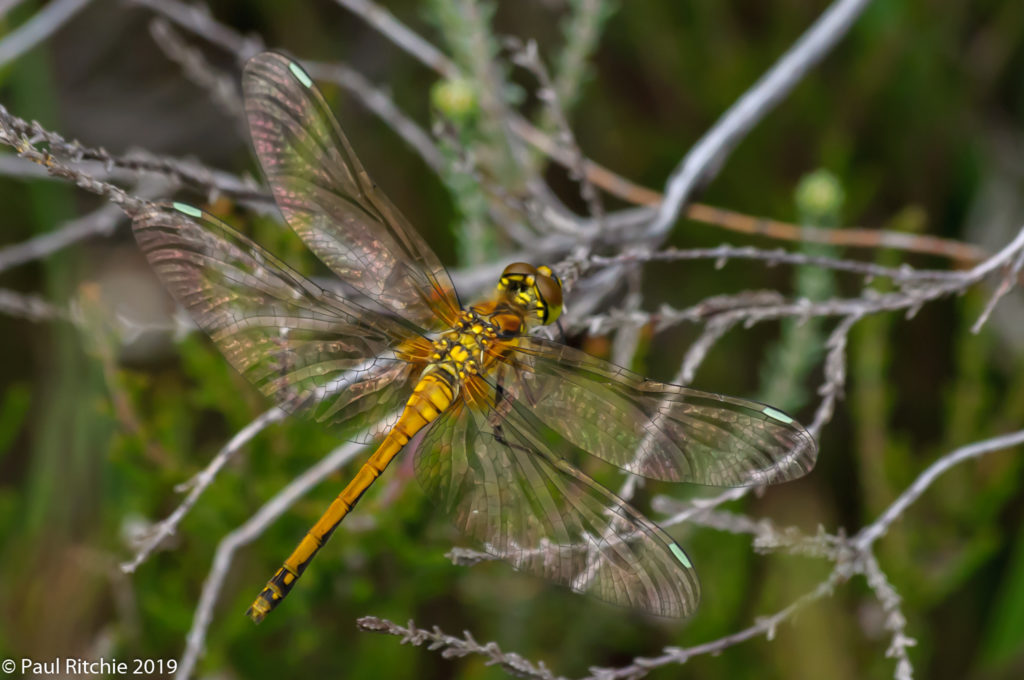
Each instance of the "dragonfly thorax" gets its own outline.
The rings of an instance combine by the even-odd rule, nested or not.
[[[430,356],[431,365],[448,373],[461,380],[484,371],[494,359],[490,355],[489,350],[498,337],[499,328],[474,310],[466,310],[461,313],[458,323],[450,330],[441,335],[433,344],[433,351]]]

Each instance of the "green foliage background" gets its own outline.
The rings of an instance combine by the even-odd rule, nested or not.
[[[174,488],[197,472],[231,436],[268,406],[231,370],[208,341],[194,333],[139,357],[125,356],[109,315],[128,287],[153,285],[124,225],[117,234],[4,273],[0,285],[82,305],[84,327],[0,318],[0,658],[57,656],[178,657],[217,542],[338,442],[315,426],[288,421],[250,442],[184,521],[177,536],[129,578],[115,567],[132,553],[127,539],[142,523],[167,516],[181,498]],[[698,616],[686,622],[653,620],[557,589],[496,564],[455,568],[443,554],[461,541],[418,490],[406,464],[398,462],[335,536],[282,608],[256,628],[241,613],[352,471],[347,469],[316,489],[236,559],[215,615],[199,674],[223,677],[503,678],[479,658],[449,660],[391,638],[355,631],[354,618],[370,614],[493,641],[568,676],[724,636],[787,604],[827,574],[828,565],[804,557],[755,555],[746,537],[686,528],[674,530],[701,572],[706,596]],[[899,0],[875,3],[831,56],[738,148],[701,200],[751,214],[829,225],[864,224],[952,237],[995,249],[1024,223],[1024,202],[1016,198],[1024,181],[1024,6],[1020,2]],[[693,142],[819,14],[825,2],[632,2],[609,8],[599,40],[589,43],[572,18],[577,2],[505,1],[494,6],[492,44],[466,40],[487,20],[459,10],[462,2],[387,2],[394,14],[472,69],[504,33],[538,40],[571,104],[574,131],[587,154],[633,180],[656,188]],[[864,319],[851,335],[847,396],[822,437],[820,464],[812,475],[736,508],[800,527],[855,530],[878,515],[927,464],[958,445],[1020,428],[1024,415],[1020,312],[999,316],[978,336],[968,332],[988,294],[982,289],[922,309],[912,320],[888,314]],[[1016,678],[1024,674],[1024,478],[1019,449],[960,466],[933,487],[880,544],[879,560],[902,597],[919,678]],[[0,103],[90,146],[195,155],[212,166],[256,172],[244,130],[159,55],[146,32],[147,11],[100,1],[48,42],[0,71]],[[653,672],[652,678],[885,678],[893,673],[879,607],[857,580],[779,629],[777,636]],[[326,91],[366,166],[450,265],[500,256],[504,245],[489,232],[479,187],[455,174],[439,179],[380,121],[329,86]],[[213,2],[214,17],[301,57],[346,61],[392,92],[398,105],[429,126],[431,74],[333,2]],[[811,419],[827,324],[734,330],[716,347],[698,374],[697,388],[762,398]],[[645,277],[645,308],[688,305],[710,295],[773,287],[816,297],[855,292],[856,280],[735,262],[720,270],[708,263],[651,265]],[[56,182],[0,179],[4,245],[17,243],[98,206],[92,198]],[[697,329],[682,327],[649,338],[633,367],[654,377],[670,379]],[[823,215],[800,214],[794,195],[801,178],[821,167],[835,175],[846,197],[842,208]],[[296,239],[270,221],[246,220],[257,239],[307,272],[318,269]],[[673,245],[770,244],[683,220],[673,232]],[[463,123],[459,132],[502,158],[496,133],[486,120]],[[547,176],[566,201],[585,209],[566,174],[552,169]],[[511,72],[512,96],[534,87],[529,76]],[[40,3],[26,2],[3,21],[14,27]],[[696,490],[665,487],[644,491],[641,508],[656,490],[683,497]],[[507,187],[522,179],[496,162],[495,174]],[[946,267],[944,260],[912,257],[914,265]],[[880,251],[878,261],[894,265],[902,256]]]

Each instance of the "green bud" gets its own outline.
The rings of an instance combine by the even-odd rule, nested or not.
[[[463,78],[441,80],[435,83],[431,90],[431,100],[435,108],[445,116],[454,120],[464,119],[475,114],[478,106],[476,92],[471,81]]]
[[[845,199],[844,191],[837,177],[827,170],[820,169],[803,177],[797,187],[795,197],[799,213],[805,221],[813,222],[832,221],[837,220]]]

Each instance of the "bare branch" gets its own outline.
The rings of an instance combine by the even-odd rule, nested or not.
[[[937,299],[962,292],[1009,262],[1014,261],[1024,249],[1024,228],[1013,240],[997,253],[968,271],[949,273],[931,285],[908,287],[901,291],[881,294],[868,289],[858,298],[839,298],[816,302],[804,299],[776,304],[748,305],[722,311],[717,304],[707,305],[712,299],[682,310],[665,306],[656,313],[633,313],[627,320],[614,314],[597,315],[578,321],[576,325],[587,328],[591,333],[606,332],[622,323],[651,322],[660,330],[678,323],[700,321],[719,316],[742,321],[746,328],[761,322],[791,317],[800,318],[842,316],[863,316],[889,311],[905,311],[911,316],[924,305]]]
[[[167,18],[178,26],[202,37],[211,43],[236,54],[241,64],[266,48],[263,40],[257,36],[245,36],[232,28],[215,20],[206,6],[201,4],[187,4],[178,0],[125,0],[130,4],[141,6]]]
[[[971,329],[972,333],[978,334],[982,327],[989,317],[1000,299],[1007,294],[1018,280],[1021,270],[1024,265],[1024,248],[1018,254],[1011,266],[1007,266],[1003,277],[995,292],[991,297],[981,314]]]
[[[4,17],[15,7],[25,1],[23,0],[0,0],[0,18]]]
[[[630,250],[614,256],[590,256],[583,265],[585,271],[588,266],[601,267],[630,262],[665,262],[703,260],[714,260],[719,268],[733,259],[763,261],[768,266],[783,264],[797,266],[811,266],[858,274],[871,278],[884,277],[897,282],[915,282],[958,279],[962,274],[945,270],[918,270],[906,264],[898,268],[881,266],[874,263],[787,251],[778,248],[769,250],[747,246],[739,247],[724,244],[715,248],[704,248],[684,249],[668,248],[658,251]]]
[[[105,236],[111,234],[123,215],[122,211],[114,205],[106,205],[93,212],[67,222],[56,230],[32,238],[23,242],[0,249],[0,272],[21,264],[46,257],[70,245],[93,236]]]
[[[723,166],[725,158],[750,130],[766,116],[837,44],[868,5],[871,0],[836,0],[819,18],[755,84],[737,100],[715,124],[694,146],[671,174],[666,182],[665,197],[647,231],[654,240],[663,237],[680,216],[683,207],[699,184],[709,179]]]
[[[42,234],[17,244],[0,249],[0,272],[24,263],[44,258],[66,247],[95,236],[105,237],[114,233],[118,224],[124,217],[124,212],[114,205],[105,205],[86,215],[67,221],[53,231]],[[134,193],[142,199],[152,198],[167,188],[165,182],[141,182]]]
[[[129,195],[121,189],[109,183],[92,177],[61,162],[49,152],[42,152],[35,148],[34,141],[41,135],[33,134],[31,140],[25,133],[26,129],[43,131],[38,124],[30,126],[20,119],[10,115],[4,107],[0,104],[0,142],[16,149],[19,156],[46,168],[51,175],[67,179],[86,191],[102,196],[131,216],[136,214],[145,202]],[[43,136],[44,141],[51,141]]]
[[[686,522],[697,516],[716,508],[721,504],[742,498],[751,491],[751,487],[733,487],[725,490],[711,497],[693,499],[678,509],[672,510],[672,505],[659,500],[659,506],[665,511],[675,511],[673,515],[659,522],[662,527],[672,526]],[[678,503],[676,500],[671,503]]]
[[[157,45],[170,60],[178,64],[187,78],[209,93],[211,99],[221,111],[240,121],[245,117],[244,108],[237,84],[237,78],[221,72],[210,64],[201,51],[186,43],[165,18],[156,18],[150,22],[150,33]]]
[[[703,332],[691,346],[684,357],[678,373],[673,381],[682,384],[689,384],[694,378],[697,370],[712,347],[739,321],[726,315],[722,315],[711,319],[706,325]]]
[[[801,243],[814,243],[861,248],[883,248],[938,256],[969,264],[977,263],[987,257],[987,253],[978,247],[952,239],[923,234],[914,234],[883,229],[856,227],[831,228],[800,226],[769,218],[753,216],[716,206],[693,202],[682,207],[685,218],[739,233]],[[594,185],[613,195],[639,206],[653,206],[617,211],[608,215],[609,231],[614,233],[612,222],[620,229],[649,222],[657,212],[653,209],[662,203],[662,193],[634,183],[590,159],[584,159],[583,172]],[[568,169],[573,167],[573,151],[560,146],[551,138],[521,118],[514,117],[510,122],[511,129],[526,142]],[[584,223],[584,231],[590,226]]]
[[[35,322],[46,321],[70,321],[71,317],[67,311],[52,304],[37,295],[20,293],[6,289],[0,289],[0,313],[1,313]]]
[[[824,369],[824,381],[818,391],[818,396],[823,397],[807,430],[816,439],[820,437],[823,428],[831,419],[834,412],[835,404],[844,391],[846,382],[846,349],[849,333],[853,326],[862,318],[862,314],[852,314],[841,321],[832,332],[826,342],[827,352]]]
[[[329,64],[309,61],[301,62],[314,78],[336,83],[351,93],[401,137],[409,146],[415,150],[429,167],[436,172],[440,172],[444,164],[440,153],[429,134],[399,109],[385,91],[376,87],[358,72],[340,63]]]
[[[753,535],[753,546],[756,552],[763,554],[782,550],[786,553],[828,559],[835,562],[842,558],[841,552],[846,548],[847,540],[842,534],[834,535],[827,533],[820,525],[817,534],[809,535],[792,526],[780,528],[767,518],[754,519],[748,516],[719,510],[708,510],[694,515],[689,521],[701,526],[731,533],[748,534]]]
[[[671,664],[683,664],[694,657],[707,654],[716,654],[728,648],[751,639],[763,636],[773,640],[777,627],[808,605],[834,593],[836,587],[848,578],[846,574],[837,569],[832,571],[828,578],[811,591],[805,594],[785,608],[767,617],[760,618],[755,624],[734,634],[722,637],[710,642],[686,648],[668,647],[663,655],[651,658],[638,657],[628,666],[613,669],[607,668],[590,668],[591,674],[586,680],[633,680],[644,677],[652,670]]]
[[[873,553],[865,551],[862,558],[864,576],[886,614],[885,628],[892,633],[892,639],[885,657],[897,659],[894,675],[895,680],[913,680],[913,669],[907,649],[916,645],[916,640],[906,635],[907,621],[900,607],[901,598],[882,571]]]
[[[74,141],[69,142],[56,132],[48,130],[36,122],[28,122],[10,113],[0,105],[0,142],[16,149],[19,156],[45,168],[49,174],[71,181],[85,190],[105,197],[130,215],[134,214],[144,202],[127,194],[124,190],[100,179],[100,173],[95,173],[84,163],[92,161],[101,164],[108,172],[116,168],[127,172],[136,177],[146,173],[155,173],[179,185],[189,186],[209,194],[223,193],[239,200],[264,206],[273,205],[272,198],[253,181],[241,179],[230,173],[210,169],[195,161],[159,156],[143,151],[131,152],[125,155],[114,155],[101,148],[91,148]],[[35,146],[44,142],[48,148],[42,152]]]
[[[887,532],[890,526],[904,513],[906,509],[922,495],[940,475],[962,462],[990,453],[1017,446],[1024,443],[1024,429],[1016,432],[973,443],[955,450],[939,459],[918,476],[914,483],[897,498],[875,522],[861,530],[853,540],[854,544],[861,550],[866,550]]]
[[[547,110],[555,124],[561,146],[570,150],[572,161],[571,169],[574,179],[580,182],[580,192],[589,209],[590,215],[596,224],[598,232],[603,230],[604,210],[600,197],[585,170],[585,157],[576,140],[561,101],[561,96],[540,56],[536,41],[530,40],[524,45],[512,43],[517,49],[512,58],[514,62],[522,66],[534,74],[540,85],[539,98],[547,104]]]
[[[486,665],[497,665],[507,672],[518,677],[539,680],[566,680],[560,676],[556,676],[541,662],[535,664],[518,654],[502,652],[494,641],[482,645],[475,640],[469,631],[464,631],[462,639],[444,633],[437,625],[430,631],[417,628],[411,619],[404,628],[386,619],[370,616],[357,619],[357,626],[360,631],[382,633],[400,637],[402,644],[410,644],[414,646],[425,646],[432,651],[439,651],[443,658],[459,658],[474,654],[487,657]]]
[[[385,91],[376,87],[358,72],[341,63],[332,64],[303,60],[303,65],[313,78],[335,83],[346,89],[389,126],[420,155],[431,169],[438,171],[442,166],[441,156],[429,135],[397,107]],[[221,48],[233,53],[240,66],[265,47],[259,36],[244,36],[228,26],[217,21],[205,6],[190,6],[176,0],[128,0],[146,7],[168,20]],[[186,52],[187,48],[170,45],[161,45],[176,60],[186,66],[186,72],[217,95],[223,87],[217,80],[209,81],[200,68],[197,74],[192,74],[196,66],[188,63],[196,57]],[[166,35],[157,35],[158,42],[168,40]],[[378,13],[388,14],[383,10],[376,9]]]
[[[446,77],[451,78],[459,76],[459,69],[446,55],[396,19],[387,9],[366,0],[334,0],[340,5],[361,17],[369,24],[396,45],[423,63]]]
[[[183,487],[189,490],[188,494],[178,507],[165,519],[152,528],[143,539],[133,559],[120,565],[122,572],[133,573],[164,540],[175,533],[180,522],[191,509],[205,490],[211,485],[218,473],[240,449],[259,433],[271,424],[280,422],[287,414],[277,407],[273,407],[259,416],[235,434],[206,467]]]
[[[86,6],[92,0],[55,0],[42,8],[20,27],[0,40],[0,65],[13,61],[32,48],[48,38]]]

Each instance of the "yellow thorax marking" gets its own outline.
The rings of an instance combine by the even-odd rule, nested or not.
[[[497,334],[493,325],[483,320],[474,312],[463,311],[456,326],[444,334],[434,342],[430,358],[434,366],[449,373],[460,380],[464,380],[468,376],[477,374],[487,365],[486,355]]]

